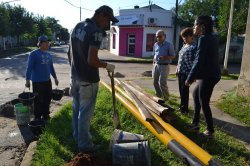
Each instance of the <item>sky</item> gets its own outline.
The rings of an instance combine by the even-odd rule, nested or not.
[[[59,20],[59,24],[66,28],[70,31],[80,20],[80,11],[79,7],[82,6],[81,15],[81,20],[92,17],[95,11],[99,6],[106,5],[110,6],[114,11],[114,15],[118,14],[119,9],[130,9],[137,5],[141,7],[149,5],[149,0],[87,0],[31,0],[0,0],[0,3],[8,3],[13,6],[16,5],[20,5],[25,8],[29,12],[31,12],[36,15],[40,15],[45,17],[49,16]],[[175,6],[176,0],[156,0],[151,2],[165,9],[169,10]]]

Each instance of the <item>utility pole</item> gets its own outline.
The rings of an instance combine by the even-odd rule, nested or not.
[[[233,15],[234,7],[234,0],[231,0],[231,6],[230,11],[229,24],[227,37],[226,48],[225,53],[224,64],[223,73],[222,71],[223,75],[228,75],[228,70],[227,66],[228,62],[229,51],[230,45],[231,34],[232,24]]]
[[[175,13],[174,29],[173,42],[175,50],[177,51],[178,47],[176,43],[177,30],[177,26],[178,12],[178,0],[176,0]]]
[[[80,1],[80,22],[81,20],[81,0]]]

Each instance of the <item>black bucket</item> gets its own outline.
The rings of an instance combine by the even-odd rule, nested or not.
[[[28,124],[28,125],[32,132],[35,136],[39,136],[42,132],[42,130],[45,126],[45,122],[42,120],[32,120],[34,121],[30,121]]]
[[[60,98],[62,98],[64,94],[64,90],[54,89],[52,91],[52,99],[57,101],[60,100],[62,99]]]
[[[33,104],[33,102],[36,96],[36,94],[29,92],[24,92],[18,95],[18,97],[19,101],[24,105],[28,106]]]

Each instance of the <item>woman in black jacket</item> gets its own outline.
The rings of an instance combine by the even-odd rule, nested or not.
[[[200,111],[202,108],[206,121],[207,125],[207,129],[202,133],[209,138],[213,138],[214,129],[213,124],[212,113],[209,104],[212,93],[215,86],[219,81],[221,77],[221,73],[219,64],[219,60],[218,45],[219,47],[218,39],[213,33],[213,22],[210,16],[200,16],[195,20],[194,27],[194,34],[198,36],[197,49],[194,62],[191,70],[188,76],[186,81],[186,85],[189,86],[196,80],[197,84],[193,92],[194,103],[194,107],[195,111],[192,124],[188,127],[192,130],[199,131]]]

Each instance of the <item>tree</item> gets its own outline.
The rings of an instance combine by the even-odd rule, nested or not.
[[[46,35],[49,37],[52,37],[52,33],[53,33],[51,29],[48,25],[48,23],[44,17],[43,16],[39,16],[35,18],[35,22],[37,26],[37,36]]]
[[[238,81],[237,94],[242,95],[248,97],[250,97],[250,57],[249,55],[250,51],[250,46],[249,48],[250,42],[250,3],[249,1],[248,16],[246,30],[246,34],[244,46],[243,51],[243,55],[240,74]]]
[[[32,30],[33,21],[32,18],[32,14],[31,14],[25,10],[25,9],[20,6],[13,6],[15,7],[8,6],[9,11],[10,15],[10,34],[13,36],[17,36],[18,43],[18,47],[20,43],[20,36],[26,33],[27,32],[31,32]]]
[[[45,19],[49,28],[52,30],[53,38],[53,40],[56,40],[57,36],[59,36],[60,32],[60,30],[62,27],[59,23],[58,25],[58,20],[57,20],[54,18],[50,17],[46,17]]]
[[[9,13],[4,5],[0,5],[0,26],[1,24],[0,29],[0,36],[3,36],[3,44],[4,50],[6,49],[5,44],[5,39],[4,37],[8,35],[9,31],[8,26],[9,28],[9,22],[10,18],[9,17]]]
[[[69,34],[68,29],[64,28],[61,28],[60,33],[60,40],[67,41],[69,40]]]
[[[179,6],[179,10],[178,14],[179,16],[178,21],[180,25],[185,27],[190,26],[192,26],[196,17],[200,15],[209,15],[213,17],[215,27],[218,31],[222,41],[225,41],[227,34],[229,15],[230,5],[230,1],[228,0],[186,0],[183,4]],[[236,4],[235,2],[235,7],[233,21],[232,36],[234,36],[238,34],[241,34],[245,32],[247,16],[248,6],[249,0],[237,0]]]
[[[194,0],[186,0],[183,4],[179,6],[178,15],[178,21],[181,26],[186,26],[184,27],[191,26],[192,26],[197,16],[202,15],[210,15],[215,17],[213,18],[217,18],[218,12],[218,0],[200,0],[202,1]]]
[[[248,6],[249,0],[237,0],[234,6],[234,9],[232,25],[232,36],[234,36],[239,34],[243,34],[245,31],[247,19]],[[225,40],[227,35],[228,24],[230,7],[230,1],[226,0],[220,0],[219,16],[218,21],[218,26],[220,34],[222,40]]]

